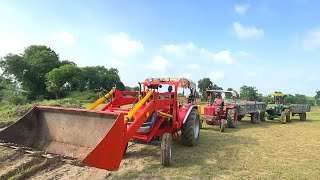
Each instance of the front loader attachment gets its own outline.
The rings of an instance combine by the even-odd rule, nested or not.
[[[78,109],[51,107],[36,106],[22,118],[7,128],[0,132],[0,140],[13,143],[20,145],[25,146],[55,154],[72,157],[82,161],[84,165],[95,167],[108,170],[117,170],[119,167],[125,147],[124,136],[126,132],[126,127],[124,123],[124,115],[121,113],[108,113],[101,111],[94,111]]]

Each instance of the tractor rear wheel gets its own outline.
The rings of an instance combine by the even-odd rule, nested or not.
[[[306,119],[306,113],[301,113],[299,114],[300,118],[300,121],[305,121]]]
[[[199,115],[197,109],[192,109],[189,115],[186,120],[186,122],[182,125],[181,130],[181,140],[184,145],[191,146],[196,146],[198,142],[198,140],[200,133],[200,122]]]
[[[229,109],[227,112],[227,124],[229,128],[235,128],[235,126],[236,126],[234,121],[235,119],[235,117],[237,117],[235,109],[233,108],[234,109]]]
[[[259,115],[259,113],[257,112],[255,113],[251,113],[251,120],[252,124],[259,124],[261,121]]]
[[[170,133],[166,133],[164,134],[163,135],[161,141],[161,161],[164,166],[170,166],[172,163],[172,135]]]

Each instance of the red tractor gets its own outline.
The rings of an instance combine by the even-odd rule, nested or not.
[[[220,131],[223,132],[225,128],[226,123],[229,128],[235,128],[237,120],[236,99],[236,93],[235,91],[213,90],[207,90],[206,92],[208,99],[208,104],[204,107],[204,111],[203,120],[209,125],[216,125],[214,124],[220,125]],[[224,95],[224,99],[220,96]],[[213,102],[213,98],[215,98],[214,100]]]
[[[127,150],[128,142],[133,139],[148,143],[153,139],[161,139],[161,158],[163,166],[169,166],[172,162],[172,139],[181,140],[184,145],[191,146],[196,146],[198,141],[200,129],[201,115],[199,106],[196,103],[196,84],[189,80],[184,78],[149,78],[140,83],[140,91],[136,92],[113,89],[86,109],[81,109],[41,106],[36,106],[17,122],[0,132],[0,142],[5,143],[11,143],[54,154],[71,157],[79,160],[85,165],[108,170],[118,170],[123,156]],[[178,87],[186,88],[190,90],[187,103],[178,102]],[[100,110],[94,110],[98,105],[104,102],[108,98],[112,99],[104,105]]]

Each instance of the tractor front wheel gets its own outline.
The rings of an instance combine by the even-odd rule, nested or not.
[[[227,124],[229,128],[235,128],[236,126],[235,122],[235,118],[237,117],[235,109],[233,108],[234,109],[229,109],[227,112]]]
[[[166,133],[164,134],[163,135],[161,141],[161,161],[164,166],[170,166],[172,163],[172,135],[170,133]]]
[[[189,115],[186,120],[186,122],[182,125],[181,130],[181,140],[184,145],[191,146],[196,146],[198,142],[198,140],[200,133],[200,122],[199,115],[197,109],[192,109]]]
[[[281,113],[280,121],[283,125],[284,124],[287,122],[287,116],[288,112],[289,111],[285,110]]]
[[[226,123],[224,119],[222,119],[220,123],[220,132],[224,132]]]
[[[292,117],[292,112],[291,111],[287,111],[286,120],[287,122],[291,122],[292,120],[291,121]]]
[[[300,115],[299,113],[300,119],[300,121],[305,121],[306,119],[306,113],[301,113]]]
[[[241,121],[243,117],[242,115],[238,115],[237,117],[237,121]]]

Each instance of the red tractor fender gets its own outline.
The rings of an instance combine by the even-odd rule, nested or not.
[[[193,105],[187,104],[188,105],[183,105],[179,110],[179,123],[180,121],[182,125],[183,124],[187,121],[186,120],[188,117],[192,109],[197,109],[198,107],[197,105]]]

